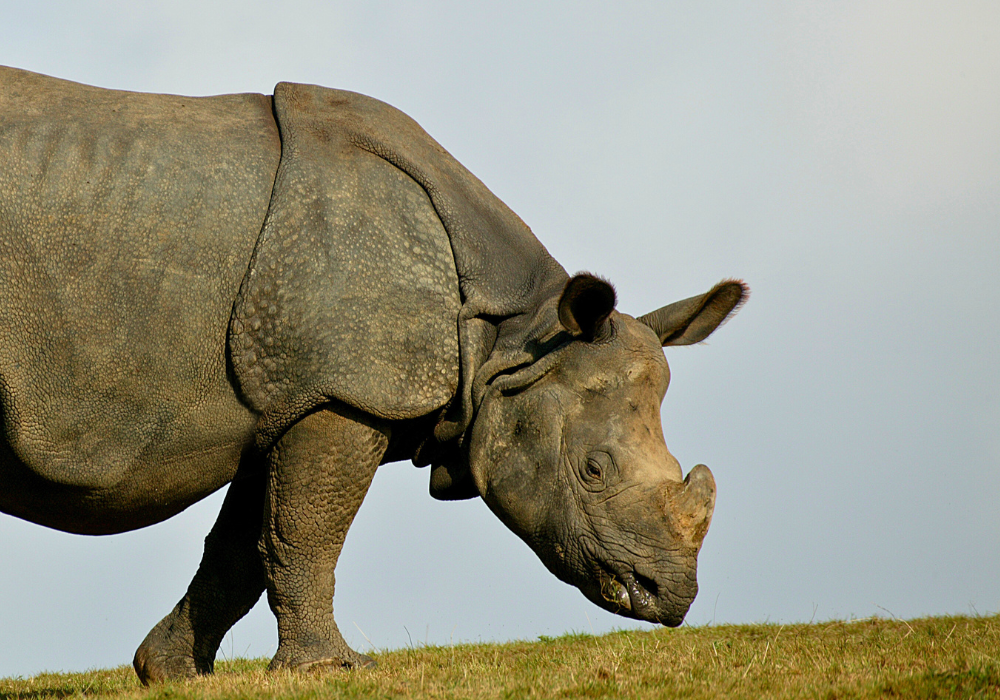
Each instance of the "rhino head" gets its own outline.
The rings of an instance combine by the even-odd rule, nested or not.
[[[743,303],[748,291],[742,282],[724,281],[706,294],[669,305],[637,319],[614,311],[615,294],[608,283],[586,274],[572,278],[558,299],[554,299],[560,326],[540,360],[494,378],[482,397],[470,438],[468,462],[477,490],[494,513],[529,545],[558,578],[579,588],[588,599],[610,612],[671,626],[679,626],[697,593],[696,561],[713,513],[716,490],[712,473],[703,464],[693,468],[686,477],[664,442],[659,410],[671,376],[661,346],[693,344],[706,338]]]

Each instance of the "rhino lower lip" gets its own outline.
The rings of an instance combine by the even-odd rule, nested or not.
[[[602,598],[616,608],[614,611],[620,614],[624,613],[646,619],[642,612],[650,612],[655,602],[655,586],[650,579],[633,572],[618,574],[606,572],[602,577],[600,594]]]
[[[614,575],[610,575],[602,581],[601,591],[601,595],[604,600],[624,611],[632,611],[632,605],[631,596],[625,585],[623,585]]]

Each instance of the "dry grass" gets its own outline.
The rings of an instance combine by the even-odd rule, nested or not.
[[[267,674],[264,660],[238,660],[219,664],[215,676],[143,689],[128,668],[64,675],[46,674],[27,679],[0,679],[0,700],[73,697],[170,698],[755,698],[1000,698],[1000,616],[983,617],[948,617],[903,621],[880,619],[812,624],[719,626],[645,632],[621,632],[599,637],[576,635],[519,643],[416,648],[378,654],[378,670],[316,674]]]

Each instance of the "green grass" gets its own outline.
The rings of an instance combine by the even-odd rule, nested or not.
[[[905,621],[881,619],[789,625],[726,625],[643,632],[624,631],[603,636],[575,635],[524,642],[407,649],[377,654],[377,670],[310,674],[266,673],[266,660],[237,660],[219,663],[214,676],[142,689],[130,667],[76,674],[43,674],[29,679],[0,679],[0,700],[80,697],[159,698],[630,698],[1000,698],[1000,616],[981,617],[943,617]]]

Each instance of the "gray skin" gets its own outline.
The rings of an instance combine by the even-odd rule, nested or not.
[[[102,90],[8,68],[0,70],[0,511],[46,526],[86,535],[122,532],[164,520],[228,483],[229,489],[196,574],[182,600],[143,640],[133,663],[143,683],[210,673],[223,635],[266,592],[280,631],[272,668],[355,667],[373,663],[347,646],[333,618],[334,569],[347,532],[379,464],[406,459],[430,468],[430,495],[443,500],[482,497],[494,513],[533,548],[548,569],[606,610],[666,625],[680,624],[697,591],[695,562],[714,509],[715,485],[710,470],[699,464],[686,477],[664,443],[658,411],[670,378],[662,346],[698,343],[744,303],[747,287],[734,280],[636,319],[614,310],[615,294],[609,283],[586,273],[570,277],[512,212],[405,115],[369,97],[312,86],[279,83],[274,94],[192,98]]]

